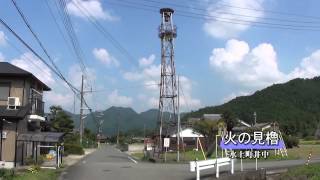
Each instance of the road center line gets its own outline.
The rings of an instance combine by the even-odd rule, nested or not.
[[[128,155],[128,159],[129,159],[135,163],[136,165],[138,162],[129,156]]]

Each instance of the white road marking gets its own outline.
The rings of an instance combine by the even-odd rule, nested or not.
[[[128,159],[129,159],[135,163],[136,165],[138,162],[129,156],[128,155]]]

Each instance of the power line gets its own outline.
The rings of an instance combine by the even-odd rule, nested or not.
[[[266,22],[255,21],[237,18],[233,18],[221,17],[214,15],[210,15],[201,13],[197,13],[189,11],[176,10],[176,12],[180,14],[181,15],[192,15],[201,17],[206,19],[207,20],[212,20],[216,21],[233,23],[234,25],[234,22],[248,24],[248,23],[252,24],[251,23],[258,25],[262,25],[267,26],[269,25],[274,27],[279,26],[279,27],[298,28],[320,28],[320,26],[301,25],[285,24],[274,23]],[[157,6],[148,4],[142,3],[133,2],[128,0],[120,0],[122,1],[129,4],[139,5],[148,7],[157,8],[161,8],[161,6]]]
[[[54,23],[57,28],[59,33],[63,39],[68,48],[69,48],[70,52],[72,51],[72,48],[69,43],[67,39],[67,38],[63,32],[63,31],[60,26],[54,14],[52,9],[49,4],[49,2],[45,0],[44,2],[45,2],[47,8],[48,8],[50,16],[52,17]]]
[[[251,18],[256,18],[268,20],[273,21],[288,22],[299,23],[306,24],[310,24],[319,23],[320,21],[317,22],[313,21],[302,21],[286,19],[279,18],[265,17],[260,17],[251,15],[247,15],[235,13],[219,11],[218,13],[220,14],[224,14],[228,15],[244,17]],[[149,2],[158,4],[162,5],[166,5],[175,6],[180,8],[189,9],[205,12],[208,12],[208,9],[196,7],[192,7],[180,4],[167,2],[161,2],[154,0],[139,0],[142,1]],[[319,18],[318,20],[320,20]]]
[[[134,60],[135,58],[119,43],[104,26],[102,26],[92,14],[83,6],[75,1],[72,1],[72,2],[86,17],[93,26],[106,38],[122,53],[125,54],[130,61],[128,62],[135,64],[133,65],[137,65]]]
[[[291,30],[300,31],[320,31],[320,29],[314,29],[316,28],[320,27],[320,26],[298,26],[287,24],[266,23],[264,22],[257,22],[245,20],[228,18],[221,18],[202,14],[183,11],[177,11],[175,14],[183,17],[197,19],[206,20],[210,20],[223,23],[231,24],[246,25],[250,25],[256,27],[262,28],[279,29]],[[158,8],[161,8],[158,6],[156,6],[139,3],[135,3],[125,2],[126,3],[120,2],[122,3],[109,2],[109,4],[119,6],[137,9],[155,12],[158,13]],[[142,8],[136,5],[140,5],[148,8]]]
[[[300,18],[309,19],[320,20],[320,17],[315,16],[311,16],[302,14],[292,13],[288,12],[278,11],[267,9],[260,9],[254,8],[244,7],[233,5],[228,4],[221,1],[217,1],[215,6],[226,7],[237,9],[241,9],[251,11],[261,12],[266,13],[275,14],[290,17],[290,16],[294,17],[298,17]],[[207,6],[208,4],[207,2],[191,0],[187,0],[190,1],[192,3],[198,3],[203,4]],[[182,0],[184,1],[186,0]]]
[[[9,31],[29,50],[40,60],[55,74],[69,86],[72,91],[76,94],[78,98],[80,98],[78,92],[79,94],[79,90],[76,88],[69,82],[61,75],[42,58],[32,47],[17,34],[1,17],[0,19],[0,23]],[[88,105],[86,101],[84,101],[85,105],[90,109],[91,109]]]
[[[116,88],[112,88],[113,89],[121,90],[128,89],[143,87],[150,86],[159,86],[159,83],[149,83],[151,84],[146,84],[134,86],[129,86]],[[111,88],[106,88],[104,89],[93,90],[90,92],[94,93],[105,92],[111,90]]]
[[[34,49],[19,36],[1,17],[0,19],[0,23],[14,35],[21,43],[25,46],[39,59],[51,70],[59,77],[69,85],[70,85],[72,90],[78,90],[74,87],[62,76],[43,59],[38,53],[34,51]]]
[[[36,40],[40,46],[41,48],[44,52],[53,66],[53,67],[62,78],[64,78],[61,72],[57,66],[54,61],[51,57],[41,41],[40,40],[37,35],[32,28],[26,17],[15,1],[16,0],[11,0],[11,1],[16,9],[23,20],[25,24]]]
[[[137,67],[139,67],[135,59],[123,45],[118,41],[117,41],[115,37],[113,37],[111,33],[102,25],[99,22],[86,8],[76,1],[71,1],[75,6],[78,10],[80,10],[83,14],[88,20],[102,35],[104,37],[111,42],[112,45],[118,49],[121,53],[125,55],[131,64]],[[156,80],[152,77],[150,75],[146,75],[151,79],[157,81],[159,80]]]
[[[86,69],[84,61],[84,55],[83,50],[82,50],[78,39],[74,30],[73,24],[72,24],[70,16],[69,18],[69,13],[67,8],[66,3],[64,0],[59,0],[59,5],[61,9],[61,11],[59,11],[59,9],[56,1],[55,1],[57,9],[64,25],[70,40],[78,61],[83,74],[87,75]]]

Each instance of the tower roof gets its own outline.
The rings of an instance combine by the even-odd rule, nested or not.
[[[160,14],[162,14],[164,12],[169,12],[174,13],[174,10],[170,8],[161,8],[160,10]]]

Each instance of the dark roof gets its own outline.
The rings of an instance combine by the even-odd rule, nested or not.
[[[46,91],[50,91],[51,89],[45,84],[37,78],[31,73],[22,69],[7,62],[0,62],[0,76],[18,77],[30,77],[35,80],[42,84],[43,86],[43,90]]]
[[[63,137],[65,134],[66,133],[54,132],[40,132],[38,133],[22,133],[18,135],[17,141],[26,141],[43,142],[50,142],[54,143],[61,142]]]
[[[20,108],[15,110],[11,109],[7,109],[7,106],[0,106],[0,117],[1,119],[16,120],[20,120],[24,118],[28,113],[31,108],[31,104],[27,104],[26,106],[21,106]]]

